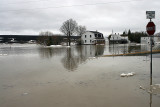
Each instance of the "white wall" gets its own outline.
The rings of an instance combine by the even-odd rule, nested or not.
[[[141,44],[150,44],[150,37],[141,37]],[[156,42],[160,42],[160,37],[151,37],[153,38],[153,42],[156,43]]]
[[[141,37],[141,44],[150,44],[150,37]]]
[[[95,37],[94,33],[90,32],[87,31],[87,32],[83,34],[81,38],[82,40],[82,44],[95,44],[94,40],[95,38]]]
[[[110,40],[121,40],[123,38],[118,34],[112,34]]]

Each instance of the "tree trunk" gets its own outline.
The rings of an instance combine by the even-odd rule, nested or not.
[[[69,32],[69,47],[71,43],[70,34],[70,30]]]

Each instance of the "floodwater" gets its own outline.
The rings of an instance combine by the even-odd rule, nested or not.
[[[117,45],[92,45],[76,46],[66,47],[64,46],[42,47],[35,44],[0,44],[0,107],[159,107],[160,103],[160,59],[160,54],[153,55],[153,76],[151,82],[150,75],[150,55],[132,56],[106,57],[102,57],[102,55],[107,55],[136,52],[143,51],[148,48],[140,45]],[[135,72],[135,76],[123,77],[119,76],[123,73],[129,73],[131,72]]]

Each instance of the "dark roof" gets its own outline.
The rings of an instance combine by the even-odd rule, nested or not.
[[[97,31],[88,31],[96,34],[98,33],[103,34]]]

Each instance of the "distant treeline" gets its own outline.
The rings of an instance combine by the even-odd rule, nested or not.
[[[39,35],[0,35],[0,42],[3,43],[13,43],[11,42],[18,43],[23,43],[27,42],[31,40],[37,40],[38,36]]]
[[[0,35],[0,43],[26,43],[31,40],[37,41],[40,36],[38,35]],[[59,37],[63,39],[67,37],[66,36],[60,35],[54,35],[51,37],[55,38],[59,38]],[[71,36],[72,39],[78,39],[81,37],[77,36]]]
[[[140,43],[141,39],[141,37],[146,37],[147,35],[147,33],[145,32],[131,32],[129,28],[128,32],[124,31],[122,35],[120,36],[128,36],[128,39],[132,42]]]

